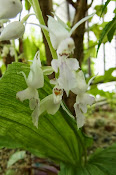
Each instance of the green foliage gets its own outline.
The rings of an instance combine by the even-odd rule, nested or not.
[[[97,76],[94,81],[94,84],[100,83],[104,83],[112,81],[116,81],[116,77],[112,76],[112,74],[116,69],[116,68],[112,68],[108,69],[106,72],[105,70],[105,74],[100,76]]]
[[[104,39],[107,34],[108,36],[108,34],[114,26],[116,23],[116,17],[115,17],[111,20],[113,21],[111,21],[107,24],[103,30],[98,43],[97,53],[98,53],[101,43],[102,45],[103,39]],[[111,40],[111,37],[110,38]]]
[[[99,95],[108,99],[112,99],[114,95],[114,92],[111,92],[98,89],[98,84],[103,83],[111,82],[112,81],[116,81],[116,77],[112,76],[113,71],[115,71],[116,69],[116,68],[110,68],[109,70],[105,71],[105,74],[100,76],[96,76],[96,78],[94,80],[92,85],[91,86],[90,90],[88,92],[93,95],[95,95],[93,96]]]
[[[25,9],[29,11],[31,7],[31,5],[28,0],[25,0]]]
[[[23,41],[24,53],[26,60],[32,60],[34,57],[35,54],[39,49],[40,53],[41,61],[44,66],[46,63],[46,58],[44,44],[42,40],[43,39],[36,39],[34,35],[32,33],[31,36],[24,39]],[[33,29],[32,32],[34,33]]]
[[[105,3],[105,4],[102,9],[101,15],[100,15],[101,17],[104,12],[106,8],[111,0],[107,0]]]
[[[107,12],[107,6],[103,5],[96,5],[94,9],[96,10],[96,14],[100,17],[103,13],[106,14]],[[102,8],[103,10],[102,14],[101,15]]]
[[[85,46],[84,53],[84,61],[85,61],[89,58],[91,57],[94,58],[96,57],[96,50],[95,46],[97,45],[97,42],[95,42],[91,40],[90,39],[89,44],[88,42]],[[88,46],[87,45],[89,45],[89,49]]]
[[[116,145],[113,145],[108,148],[104,149],[100,149],[98,150],[92,155],[91,156],[88,161],[88,163],[84,164],[86,165],[80,167],[76,166],[77,167],[61,164],[61,172],[60,170],[59,175],[115,175],[116,173],[116,155],[115,157],[116,153]]]
[[[111,42],[113,38],[114,34],[115,36],[116,27],[116,23],[115,23],[108,33],[107,36],[109,42]]]
[[[74,165],[80,164],[82,156],[84,153],[87,146],[91,144],[91,139],[83,135],[81,131],[77,130],[77,126],[75,121],[71,118],[61,109],[53,116],[46,113],[40,116],[39,121],[38,129],[32,124],[32,120],[31,115],[32,111],[30,109],[28,100],[24,101],[23,103],[16,99],[16,93],[19,91],[24,90],[27,86],[25,82],[24,77],[17,72],[24,71],[28,75],[30,69],[28,65],[21,63],[14,63],[9,66],[4,76],[0,80],[0,141],[1,139],[0,145],[5,147],[12,148],[21,148],[29,151],[37,156],[42,157],[47,157],[57,162],[61,162]],[[52,87],[49,83],[48,79],[46,77],[44,88],[39,90],[40,99],[43,99],[47,95],[52,93]]]

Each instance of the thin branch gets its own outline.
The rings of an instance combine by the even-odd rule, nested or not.
[[[92,6],[94,0],[92,0],[90,4],[88,5],[87,10]]]
[[[68,3],[72,5],[76,10],[77,6],[75,2],[72,1],[74,0],[67,0]]]

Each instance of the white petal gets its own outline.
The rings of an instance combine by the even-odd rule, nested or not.
[[[29,87],[37,89],[43,87],[44,85],[44,77],[43,72],[41,68],[41,62],[39,56],[37,51],[37,53],[35,57],[34,58],[32,66],[31,64],[31,69],[29,75],[28,74],[27,84]]]
[[[79,107],[83,113],[86,113],[87,111],[87,104],[79,104]]]
[[[9,40],[17,39],[18,38],[22,37],[22,36],[24,33],[25,29],[24,25],[20,22],[18,21],[14,21],[16,22],[12,22],[5,27],[1,33],[0,37],[0,41]]]
[[[75,72],[71,70],[69,66],[65,60],[62,60],[60,67],[59,66],[60,74],[58,80],[58,82],[61,88],[63,88],[68,94],[68,91],[75,87],[76,87],[76,82],[77,84],[76,79],[76,73]]]
[[[70,36],[71,36],[73,32],[74,32],[77,27],[86,21],[94,15],[96,13],[92,14],[83,18],[78,22],[74,25],[70,32]]]
[[[94,97],[86,93],[82,94],[77,95],[76,100],[76,104],[78,104],[80,109],[85,113],[87,112],[87,105],[92,105],[94,103],[95,99]]]
[[[29,87],[28,88],[22,91],[20,91],[16,94],[16,98],[23,102],[24,100],[29,99],[29,100],[33,98],[38,99],[38,91],[35,89],[33,89]]]
[[[32,69],[35,68],[36,64],[40,67],[41,67],[40,52],[38,51],[37,51],[34,57],[33,64],[31,66]]]
[[[38,129],[38,121],[39,117],[40,107],[38,104],[32,113],[31,117],[32,115],[32,121],[35,127],[36,126]]]
[[[78,128],[80,128],[84,125],[85,121],[85,116],[84,116],[79,108],[79,107],[76,103],[74,106],[77,120],[77,124]]]
[[[38,100],[36,96],[36,98],[32,97],[34,98],[31,98],[29,102],[29,106],[31,110],[34,110],[36,107],[40,102],[39,97]]]
[[[94,97],[89,94],[85,93],[83,94],[78,96],[80,101],[80,103],[81,103],[88,105],[86,104],[91,105],[94,103],[95,99]]]
[[[14,0],[16,1],[10,0],[0,0],[0,19],[14,18],[18,13],[22,11],[22,5],[20,1],[21,0]]]
[[[58,22],[65,28],[68,30],[70,30],[70,29],[67,25],[67,24],[62,21],[53,11],[52,14],[56,17]]]
[[[51,42],[55,50],[56,49],[57,49],[61,41],[68,37],[69,37],[69,33],[64,27],[63,25],[62,27],[62,24],[55,20],[53,17],[49,16],[48,23],[48,28],[53,32],[50,32],[50,36]]]
[[[50,84],[56,85],[57,83],[57,79],[55,78],[50,80]]]
[[[85,104],[91,105],[95,102],[95,98],[91,95],[86,93],[84,96],[84,101],[87,103]]]
[[[76,84],[77,84],[75,88],[71,89],[72,92],[76,94],[85,93],[87,91],[87,87],[88,87],[86,83],[84,75],[82,71],[80,71],[76,73]]]
[[[46,97],[42,100],[41,99],[40,106],[40,115],[44,112],[46,111],[50,114],[54,115],[59,109],[60,107],[60,103],[56,104],[54,102],[53,94],[50,95]]]
[[[51,61],[51,65],[55,72],[57,73],[58,71],[59,64],[59,60],[54,59]]]
[[[79,63],[77,59],[73,58],[69,58],[68,60],[67,58],[67,65],[69,66],[71,70],[73,70],[77,71],[79,68]]]
[[[59,57],[63,57],[61,56],[68,57],[72,52],[73,54],[73,52],[75,48],[74,40],[71,38],[67,38],[63,40],[62,40],[59,45],[57,51],[58,58]]]

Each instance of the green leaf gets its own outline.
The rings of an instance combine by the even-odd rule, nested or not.
[[[75,121],[71,118],[61,109],[53,116],[46,113],[40,116],[38,129],[32,125],[32,121],[31,114],[32,112],[29,107],[29,101],[25,100],[23,103],[16,99],[16,93],[27,88],[23,75],[17,73],[23,70],[27,76],[30,70],[28,65],[21,63],[14,63],[9,65],[7,70],[3,77],[0,80],[0,135],[1,141],[0,145],[6,147],[21,148],[29,151],[37,156],[42,157],[47,157],[53,160],[58,162],[62,162],[74,165],[80,164],[80,161],[86,147],[91,144],[91,139],[83,135],[81,131],[77,130],[77,126]],[[41,100],[47,95],[52,93],[52,87],[49,83],[48,79],[45,77],[45,84],[43,89],[39,89],[39,94]]]
[[[15,152],[14,154],[12,154],[7,163],[7,168],[8,168],[18,161],[19,160],[24,159],[26,154],[25,155],[25,151],[19,151]]]
[[[94,153],[96,154],[92,155],[89,161],[89,163],[97,167],[103,172],[105,173],[103,174],[114,175],[116,174],[116,144],[113,144],[115,145],[109,147],[105,149],[101,149],[100,151]],[[112,163],[109,163],[110,162]]]
[[[72,166],[64,164],[61,164],[60,169],[61,169],[59,173],[59,175],[115,175],[116,173],[116,144],[114,145],[109,147],[109,148],[97,150],[90,158],[87,163],[83,166]]]
[[[25,0],[25,8],[26,10],[30,10],[31,6],[31,5],[28,0]]]
[[[116,16],[115,16],[112,21],[111,21],[107,24],[103,30],[98,43],[97,52],[98,53],[100,46],[103,40],[108,33],[112,28],[114,25],[115,23],[116,25]]]
[[[100,15],[101,17],[104,12],[107,6],[111,0],[107,0],[105,3],[105,4],[102,9],[101,15]]]
[[[96,10],[96,13],[100,18],[102,9],[104,9],[103,13],[104,12],[105,15],[107,12],[107,7],[104,8],[105,5],[96,5],[94,9]]]
[[[114,25],[113,26],[109,32],[108,31],[107,37],[109,42],[111,42],[113,38],[113,37],[115,34],[116,28],[116,24]]]

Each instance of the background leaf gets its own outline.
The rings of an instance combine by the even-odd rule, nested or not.
[[[105,3],[105,4],[102,9],[101,15],[100,15],[101,17],[104,12],[107,6],[111,0],[107,0]]]
[[[98,43],[97,52],[98,54],[98,51],[102,42],[104,38],[112,28],[114,25],[115,23],[116,25],[116,17],[114,17],[113,20],[108,23],[103,30]]]
[[[7,168],[8,168],[18,161],[19,160],[24,159],[26,154],[26,152],[24,151],[18,151],[14,153],[13,153],[9,159],[7,163]]]

